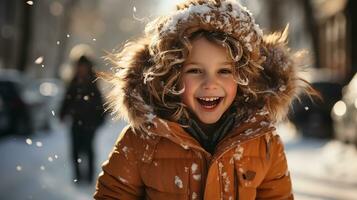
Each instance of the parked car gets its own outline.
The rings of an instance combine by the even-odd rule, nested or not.
[[[24,135],[29,135],[35,131],[51,129],[52,123],[56,116],[57,111],[64,92],[64,86],[62,81],[58,79],[52,78],[31,79],[15,70],[5,70],[1,69],[0,72],[0,125],[0,134],[14,134],[18,133]]]
[[[338,140],[343,141],[348,143],[352,143],[357,145],[357,72],[349,83],[343,88],[343,94],[342,99],[336,102],[331,113],[331,116],[333,120],[335,136]]]
[[[28,84],[24,92],[24,97],[26,102],[28,103],[32,118],[32,122],[35,130],[51,130],[51,125],[56,116],[58,110],[61,102],[60,102],[64,93],[64,85],[62,81],[58,79],[54,78],[44,78],[40,79],[37,79]]]
[[[313,88],[320,92],[323,99],[321,100],[316,99],[312,100],[309,96],[303,96],[300,100],[296,100],[293,104],[291,111],[289,112],[289,116],[290,120],[294,123],[297,129],[302,135],[307,137],[324,138],[332,138],[334,130],[331,115],[330,115],[332,108],[337,101],[341,98],[341,91],[342,87],[340,84],[331,82],[316,82],[312,84]]]
[[[0,136],[11,134],[29,135],[33,132],[28,105],[23,99],[22,95],[22,88],[20,80],[20,75],[13,71],[8,71],[6,74],[4,71],[0,71],[0,82]]]

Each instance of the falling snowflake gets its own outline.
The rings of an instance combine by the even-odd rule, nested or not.
[[[53,158],[50,156],[49,155],[48,160],[49,162],[53,162]]]
[[[45,166],[41,165],[40,168],[43,172],[45,170]]]
[[[54,117],[55,115],[55,113],[53,109],[51,112]]]
[[[66,35],[68,39],[70,36],[70,34],[69,34]]]
[[[77,160],[78,163],[81,163],[82,161],[81,157],[80,159],[79,157]]]
[[[137,10],[135,6],[133,8],[133,12],[136,12]]]
[[[27,140],[26,138],[26,142],[28,145],[32,145],[32,141],[29,137]]]
[[[33,1],[28,1],[26,2],[27,4],[32,6],[33,5]]]
[[[35,64],[41,64],[43,62],[43,58],[45,57],[41,56],[39,57],[35,60]]]
[[[38,141],[36,143],[37,148],[38,147],[42,147],[43,146],[42,142]]]
[[[59,45],[60,43],[60,41],[57,41],[56,44]]]
[[[17,165],[16,168],[17,171],[21,171],[22,169],[23,168],[19,165]]]

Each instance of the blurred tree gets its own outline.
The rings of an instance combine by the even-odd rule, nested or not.
[[[298,1],[301,5],[303,7],[305,19],[306,29],[309,33],[311,35],[312,41],[312,46],[315,57],[315,58],[319,58],[320,57],[319,53],[318,34],[318,27],[316,19],[314,15],[314,10],[310,0],[301,0],[303,1]],[[321,66],[320,61],[320,59],[315,59],[314,61],[314,65],[317,67],[319,67]]]
[[[34,1],[31,3],[24,1],[14,1],[0,0],[0,68],[13,68],[21,71],[25,71],[34,66],[34,59],[45,54],[46,62],[49,66],[57,66],[61,64],[65,56],[66,35],[67,35],[71,21],[72,12],[75,7],[78,0],[64,0],[60,2],[54,1]],[[49,71],[51,76],[55,75],[53,67],[42,70],[45,72]],[[61,48],[50,48],[56,45],[56,40],[61,42]]]
[[[268,9],[269,27],[271,31],[279,31],[282,27],[284,22],[282,21],[284,20],[283,18],[284,14],[282,8],[283,10],[283,6],[284,0],[268,0],[268,2],[266,4]]]
[[[59,41],[62,41],[62,47],[60,51],[59,50],[58,55],[56,58],[55,64],[55,68],[56,68],[53,75],[57,78],[59,78],[60,77],[59,72],[60,67],[64,60],[66,60],[66,51],[67,42],[66,38],[70,28],[72,20],[71,20],[74,8],[77,6],[78,2],[78,0],[72,0],[64,2],[64,6],[63,6],[66,13],[63,16],[63,18],[61,22],[60,23],[60,30],[62,30],[62,34],[60,36]]]
[[[31,29],[32,17],[31,10],[29,5],[21,1],[6,1],[2,0],[0,3],[0,61],[0,67],[7,68],[15,68],[22,71],[25,69],[26,64],[26,60],[28,56],[29,46],[29,39],[31,36]]]
[[[346,11],[348,26],[349,36],[350,42],[348,42],[350,51],[351,65],[351,72],[353,72],[349,74],[348,80],[350,80],[357,71],[357,23],[357,11],[356,13],[357,7],[357,1],[353,0],[349,0],[347,6]]]
[[[30,41],[32,30],[31,32],[32,24],[32,10],[28,4],[23,3],[19,5],[21,6],[23,11],[22,18],[20,22],[20,28],[19,35],[20,33],[19,40],[20,40],[19,45],[19,57],[16,66],[17,70],[24,71],[26,67],[26,63],[28,59],[28,54],[30,45]]]

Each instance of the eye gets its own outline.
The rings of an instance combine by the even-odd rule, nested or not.
[[[220,69],[219,72],[221,74],[232,74],[232,70],[227,68],[223,68],[225,69]]]
[[[200,69],[196,68],[192,68],[188,70],[184,73],[195,74],[203,73],[202,72]]]

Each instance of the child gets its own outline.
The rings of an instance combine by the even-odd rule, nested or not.
[[[275,131],[274,123],[284,117],[293,98],[306,83],[296,75],[292,58],[285,46],[287,33],[264,36],[249,12],[233,0],[190,0],[177,7],[177,11],[167,16],[161,17],[148,24],[143,38],[125,45],[122,51],[112,59],[118,66],[116,74],[109,77],[114,86],[110,94],[111,104],[114,111],[129,121],[129,125],[121,133],[108,161],[104,163],[96,188],[95,199],[170,199],[203,199],[208,200],[229,199],[293,199],[290,177],[282,143]]]

